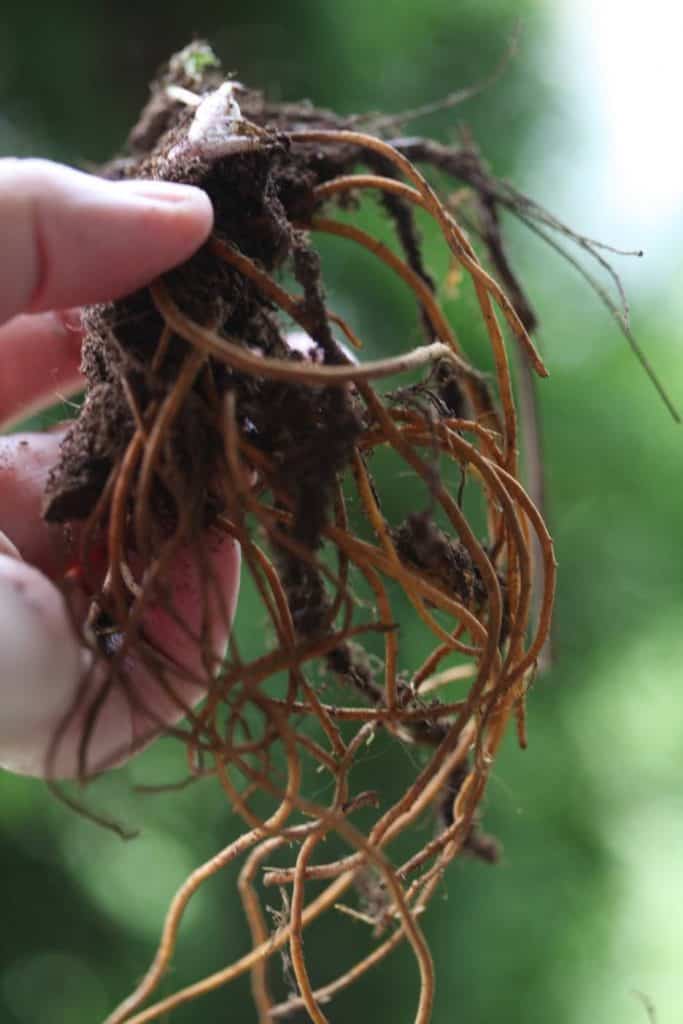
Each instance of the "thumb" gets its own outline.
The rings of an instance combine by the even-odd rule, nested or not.
[[[209,531],[204,541],[212,586],[206,603],[202,597],[208,569],[192,548],[180,549],[168,574],[169,602],[150,606],[144,618],[145,637],[165,658],[169,670],[160,677],[131,652],[121,669],[128,685],[103,688],[107,674],[106,659],[93,665],[90,653],[83,648],[62,593],[41,571],[21,560],[11,542],[0,532],[0,766],[11,771],[35,776],[74,777],[78,774],[80,746],[90,711],[104,694],[88,743],[86,773],[91,774],[122,763],[182,717],[184,711],[206,695],[206,686],[222,658],[234,613],[239,584],[239,547],[231,538]]]
[[[8,553],[2,553],[0,560],[0,765],[14,771],[39,774],[48,756],[50,745],[61,720],[75,699],[82,668],[81,648],[69,618],[65,603],[57,588],[35,568]],[[12,546],[1,534],[0,540],[3,552],[9,552]]]

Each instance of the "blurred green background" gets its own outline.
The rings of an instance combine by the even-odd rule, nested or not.
[[[510,741],[496,765],[485,806],[485,824],[505,845],[498,868],[462,859],[453,867],[425,922],[438,966],[436,1024],[644,1024],[647,1011],[633,992],[646,993],[663,1024],[680,1020],[683,1001],[683,719],[679,694],[683,657],[683,580],[681,428],[674,425],[607,314],[570,267],[517,226],[509,225],[513,256],[541,316],[541,342],[552,376],[540,387],[551,525],[559,561],[555,666],[536,683],[529,705],[530,747],[524,754]],[[636,333],[680,406],[683,402],[681,263],[675,246],[683,223],[681,146],[674,141],[676,69],[668,54],[679,27],[674,4],[653,0],[639,22],[634,5],[488,0],[396,0],[390,5],[324,0],[264,0],[123,5],[108,3],[7,3],[0,9],[0,154],[37,154],[81,165],[106,159],[119,146],[146,96],[146,82],[158,64],[195,34],[208,36],[227,67],[276,98],[309,98],[342,111],[400,111],[479,80],[496,64],[520,15],[524,21],[519,53],[499,83],[457,110],[425,119],[413,128],[448,141],[465,122],[495,170],[579,228],[619,245],[646,249],[648,259],[624,264]],[[89,803],[143,831],[127,845],[67,810],[38,781],[0,776],[0,860],[2,879],[0,946],[0,1021],[4,1024],[95,1024],[126,993],[148,965],[169,898],[187,872],[230,840],[239,825],[211,783],[167,796],[140,797],[131,786],[181,776],[183,755],[173,742],[164,741],[87,792]],[[165,993],[216,969],[247,948],[245,925],[232,891],[235,872],[219,876],[191,905]],[[397,323],[418,323],[402,290],[339,242],[324,249],[335,306],[353,317],[374,353],[392,348]],[[412,1021],[417,970],[402,950],[328,1008],[331,1021]],[[334,921],[307,940],[316,984],[333,978],[368,942],[363,925]],[[176,1013],[173,1022],[252,1021],[254,1016],[245,980]],[[407,779],[414,769],[406,755],[385,755],[379,746],[369,751],[361,773],[368,784]],[[477,334],[467,296],[445,303],[463,338]],[[236,625],[245,646],[258,643],[263,624],[245,608]],[[443,251],[429,240],[437,270],[445,270]]]

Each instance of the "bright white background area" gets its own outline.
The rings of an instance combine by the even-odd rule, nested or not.
[[[679,408],[683,402],[681,390],[683,351],[683,4],[678,0],[564,0],[556,5],[554,32],[540,57],[544,75],[559,91],[559,101],[547,121],[539,125],[534,146],[535,177],[530,191],[577,229],[619,247],[644,249],[644,260],[613,258],[631,298],[634,321],[647,315],[661,322],[662,343],[655,361]],[[621,663],[595,661],[572,723],[588,772],[600,781],[603,837],[613,853],[617,897],[608,911],[612,936],[575,1000],[572,1019],[575,1024],[647,1024],[648,1014],[633,992],[639,989],[652,1003],[658,1024],[675,1024],[683,1018],[683,720],[680,697],[683,685],[683,620],[680,607],[674,607],[668,621],[646,620],[642,631],[625,639]],[[666,434],[683,473],[683,428],[666,426]],[[577,339],[576,362],[592,359],[591,341]],[[612,680],[608,706],[601,682]],[[627,344],[615,334],[613,344]]]
[[[571,158],[571,175],[558,168],[553,188],[566,186],[567,213],[576,213],[597,237],[621,247],[644,249],[646,258],[626,273],[641,281],[653,281],[656,275],[679,272],[683,264],[681,243],[683,232],[683,4],[678,0],[562,0],[556,6],[555,33],[544,59],[545,74],[566,92],[560,123],[555,122],[553,136],[564,158]]]

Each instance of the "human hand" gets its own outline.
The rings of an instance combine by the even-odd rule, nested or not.
[[[79,370],[81,336],[75,306],[118,298],[186,259],[208,238],[213,218],[209,197],[196,188],[152,181],[108,182],[47,161],[0,159],[0,217],[2,253],[0,276],[0,427],[25,416],[82,386]],[[0,438],[0,765],[15,772],[66,777],[78,775],[79,746],[93,695],[78,691],[88,675],[88,654],[73,622],[73,608],[88,609],[86,593],[74,593],[71,612],[55,582],[62,580],[69,556],[63,531],[45,524],[40,513],[47,474],[58,457],[59,434],[17,434]],[[133,706],[121,689],[112,688],[101,706],[88,748],[88,775],[123,760],[182,714],[178,706],[194,704],[204,691],[188,677],[199,674],[199,652],[169,614],[151,604],[142,623],[146,635],[180,672],[174,682],[173,699],[132,656],[126,663],[128,681],[138,697]],[[239,548],[233,540],[213,534],[207,538],[213,571],[229,615],[210,615],[211,646],[218,658],[224,648],[239,586]],[[190,550],[179,551],[169,576],[171,602],[177,617],[196,635],[201,631],[201,571]],[[71,715],[50,766],[47,761],[55,736],[78,697],[78,712]]]

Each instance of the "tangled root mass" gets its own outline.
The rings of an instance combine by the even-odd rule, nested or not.
[[[157,80],[124,156],[103,170],[110,177],[141,176],[193,183],[208,191],[216,213],[213,236],[194,257],[146,290],[86,311],[83,362],[88,392],[80,415],[68,432],[46,493],[45,518],[80,525],[81,559],[93,593],[86,639],[106,671],[105,687],[127,686],[125,651],[142,659],[171,699],[184,666],[168,666],[145,632],[145,607],[161,601],[174,616],[173,597],[164,590],[164,574],[179,545],[194,545],[205,579],[205,606],[191,673],[207,697],[195,710],[176,700],[188,724],[174,730],[187,745],[192,773],[214,777],[246,824],[243,836],[192,875],[172,902],[156,959],[136,991],[109,1017],[109,1024],[140,1024],[249,971],[259,1020],[267,1021],[303,1008],[312,1020],[325,1022],[324,1004],[406,940],[414,950],[421,983],[415,1021],[429,1020],[434,992],[433,968],[419,920],[451,861],[465,851],[494,861],[496,845],[479,833],[476,817],[492,762],[511,719],[524,742],[524,698],[550,626],[555,570],[550,535],[518,479],[516,417],[501,322],[505,323],[529,366],[545,373],[528,335],[530,306],[510,300],[483,266],[456,219],[404,152],[417,146],[358,130],[358,123],[306,105],[272,105],[256,92],[228,87],[208,50],[196,43],[173,59]],[[330,309],[314,239],[317,233],[338,235],[371,252],[413,292],[424,331],[424,345],[379,361],[359,361],[349,353],[356,331]],[[167,969],[186,902],[206,878],[243,856],[240,892],[252,938],[252,951],[217,974],[141,1010]],[[237,539],[275,640],[254,662],[243,662],[234,639],[218,658],[210,645],[211,618],[222,613],[204,538],[215,530]],[[433,217],[453,258],[471,279],[494,357],[495,380],[471,366],[438,302],[431,273],[424,263],[415,215]],[[378,941],[373,952],[321,987],[310,978],[301,931],[354,887]],[[425,751],[414,779],[399,799],[354,790],[351,774],[358,753],[378,728],[393,742]],[[391,450],[416,497],[414,509],[397,523],[388,520],[372,460]],[[396,230],[398,251],[369,236],[351,216],[366,190],[378,194]],[[453,464],[479,487],[485,534],[471,524],[439,468]],[[297,991],[275,1006],[268,974],[269,958],[288,945]],[[423,630],[426,655],[420,665],[407,664],[400,640],[406,605]],[[270,935],[262,902],[263,886],[289,886],[288,918]],[[309,764],[333,780],[332,799],[325,805],[306,790]],[[343,683],[348,705],[325,703],[319,668]],[[335,862],[313,856],[324,838],[335,834],[349,849]],[[200,133],[209,97],[225,99],[223,118]],[[399,835],[413,839],[413,853],[400,864],[391,860],[391,844]],[[427,843],[416,824],[431,807],[438,827]],[[352,819],[359,808],[372,809],[372,825],[361,830]],[[261,871],[279,849],[290,858],[287,867]],[[294,327],[308,336],[305,356],[287,335]],[[470,181],[490,182],[470,152]],[[420,157],[426,163],[445,149],[424,142]],[[87,766],[88,736],[83,736],[82,765]],[[104,552],[94,572],[92,551]],[[384,649],[379,663],[370,639]],[[532,595],[539,610],[532,623]]]

